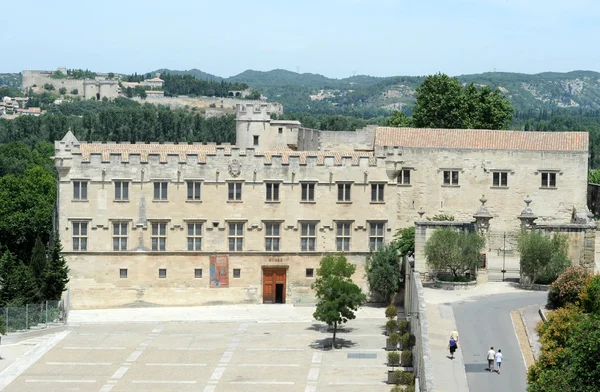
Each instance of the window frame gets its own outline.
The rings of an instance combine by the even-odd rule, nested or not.
[[[315,252],[317,248],[316,246],[317,236],[317,222],[313,222],[307,221],[309,222],[300,222],[300,252]],[[311,234],[311,225],[313,230],[313,234]],[[311,247],[311,239],[312,241],[312,250]],[[305,232],[305,226],[306,228],[306,235]]]
[[[509,172],[508,171],[496,170],[498,171],[493,171],[492,176],[492,187],[499,188],[507,188],[508,186],[508,176]],[[504,176],[504,182],[503,180],[502,182],[503,178]],[[495,181],[498,180],[497,182]]]
[[[186,201],[201,201],[202,187],[202,181],[192,180],[187,180],[186,183]]]
[[[153,181],[153,201],[168,201],[168,181],[160,180],[162,181]]]
[[[235,181],[230,181],[232,182],[228,182],[228,196],[227,201],[233,202],[237,202],[242,201],[242,197],[243,195],[242,190],[242,186],[243,182]]]
[[[315,202],[315,196],[316,182],[301,182],[301,202]]]
[[[88,199],[88,189],[89,181],[87,180],[73,180],[73,200],[80,201],[87,201]]]
[[[129,185],[130,181],[124,180],[114,180],[114,200],[117,201],[129,201]]]
[[[120,268],[119,273],[120,279],[127,279],[128,277],[128,269],[126,268]]]
[[[385,191],[386,183],[378,182],[374,183],[371,183],[371,203],[385,203]]]
[[[124,221],[112,221],[112,229],[113,251],[118,252],[128,251],[129,222]],[[117,245],[115,250],[115,240],[117,240]],[[125,232],[123,235],[123,228],[125,228]],[[123,250],[123,244],[125,245]],[[116,230],[118,227],[118,232]]]
[[[167,222],[163,222],[157,221],[159,222],[151,222],[151,248],[153,252],[165,252],[167,248],[167,240],[168,236],[167,233],[168,229],[167,226]],[[161,227],[164,227],[164,234],[160,234],[161,232]],[[162,244],[163,249],[161,249],[161,239],[165,240]],[[157,228],[155,235],[155,224]],[[155,244],[155,238],[156,240],[156,247]]]
[[[338,182],[337,185],[337,202],[340,203],[350,203],[352,202],[351,193],[352,195],[351,189],[352,191],[352,183],[350,182]]]
[[[253,145],[254,147],[259,146],[259,135],[253,135]]]
[[[399,174],[397,178],[397,184],[400,185],[407,186],[411,185],[411,169],[404,168],[402,169],[401,169]],[[404,180],[408,179],[408,181]]]
[[[202,268],[195,268],[194,271],[194,279],[202,279],[203,277],[203,273]]]
[[[82,252],[88,251],[89,246],[88,245],[89,232],[88,221],[72,221],[71,224],[72,234],[71,232],[72,241],[72,245],[73,251]],[[74,228],[77,227],[77,230]],[[77,246],[75,245],[77,242]],[[82,246],[81,244],[85,244]]]
[[[232,271],[232,277],[235,279],[240,279],[241,277],[241,268],[233,268]]]
[[[282,226],[281,222],[264,222],[265,228],[265,251],[270,252],[277,252],[281,251],[281,226]],[[273,233],[276,226],[277,228],[277,234]],[[269,239],[270,241],[270,247],[269,244]]]
[[[186,222],[187,230],[186,239],[187,247],[187,251],[202,251],[203,234],[202,234],[204,222],[196,221]],[[190,234],[190,229],[192,226],[192,234]],[[190,249],[190,245],[192,245],[192,249]],[[190,240],[192,241],[190,244]],[[199,243],[199,247],[197,246]]]
[[[547,189],[556,189],[557,187],[557,172],[551,171],[540,171],[541,179],[541,181],[540,188]],[[544,175],[546,178],[546,185],[544,185]],[[552,179],[554,183],[552,186]]]
[[[228,248],[230,252],[242,252],[244,248],[244,231],[246,222],[234,221],[228,223]],[[235,225],[235,227],[232,235],[232,225]],[[233,243],[230,241],[233,240]]]
[[[341,252],[349,252],[352,240],[352,222],[346,221],[340,221],[336,222],[335,235],[336,251]],[[341,227],[341,233],[339,232]]]
[[[159,279],[166,279],[167,277],[167,269],[165,268],[159,268]],[[163,275],[163,271],[164,272],[164,276],[160,276]]]
[[[375,251],[379,250],[385,243],[385,238],[386,222],[382,221],[369,221],[368,244],[370,250]],[[378,226],[381,225],[381,234],[378,233]],[[373,234],[373,228],[375,225],[375,231]],[[375,246],[372,246],[373,241]]]
[[[314,268],[306,268],[305,271],[305,277],[308,278],[314,278]],[[309,273],[310,271],[310,275]]]
[[[446,186],[459,186],[460,184],[460,170],[456,169],[444,169],[443,172],[443,185]],[[447,179],[446,173],[448,173],[448,177]]]
[[[265,184],[266,196],[266,202],[279,202],[280,200],[280,183],[278,182],[266,182]]]

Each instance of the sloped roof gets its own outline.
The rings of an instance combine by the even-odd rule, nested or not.
[[[488,130],[442,129],[418,128],[403,128],[377,127],[374,146],[390,146],[424,148],[471,149],[508,150],[559,151],[588,151],[589,141],[588,132],[536,132],[522,131]]]

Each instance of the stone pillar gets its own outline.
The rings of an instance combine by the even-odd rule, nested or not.
[[[490,220],[493,218],[484,204],[488,201],[483,194],[480,199],[481,205],[477,212],[472,216],[475,220],[475,227],[478,232],[485,240],[484,246],[481,255],[482,262],[478,267],[476,272],[477,284],[488,283],[488,262],[487,255]]]
[[[521,223],[520,226],[522,231],[525,230],[531,230],[535,228],[535,221],[537,217],[533,212],[529,204],[533,201],[528,194],[524,200],[526,205],[525,209],[523,209],[518,217]],[[529,285],[534,282],[529,282],[529,278],[526,279],[524,278],[521,269],[520,274],[520,283],[523,285]],[[518,264],[521,265],[521,263]]]
[[[421,278],[426,280],[429,276],[424,251],[425,244],[427,240],[427,226],[422,224],[425,212],[421,206],[418,212],[419,216],[418,220],[414,222],[415,226],[415,239],[414,270],[421,273]]]

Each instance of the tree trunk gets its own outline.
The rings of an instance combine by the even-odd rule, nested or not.
[[[337,322],[338,321],[334,322],[334,327],[332,343],[332,348],[335,349],[335,343],[337,328]]]

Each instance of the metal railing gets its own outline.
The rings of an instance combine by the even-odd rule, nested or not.
[[[34,304],[27,304],[21,307],[12,307],[8,306],[0,309],[0,315],[1,321],[7,333],[12,332],[25,331],[34,328],[46,327],[50,324],[65,323],[66,321],[63,302],[59,300],[53,301],[46,301],[42,303]]]

